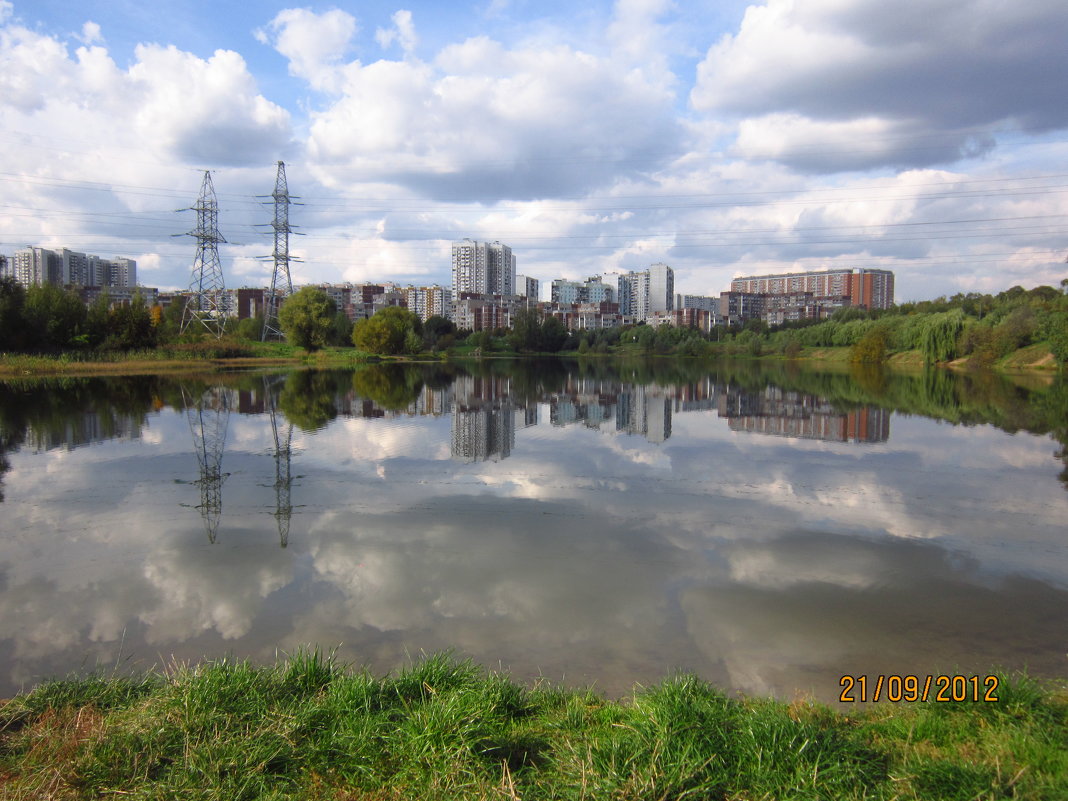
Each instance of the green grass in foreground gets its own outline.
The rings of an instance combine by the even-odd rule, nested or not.
[[[732,698],[692,676],[678,676],[617,703],[593,693],[540,686],[527,688],[442,654],[384,679],[347,671],[327,657],[306,652],[267,669],[227,660],[138,679],[94,678],[49,683],[0,707],[0,798],[305,799],[495,798],[512,799],[1068,799],[1068,700],[1023,677],[1001,682],[999,704],[880,705],[847,717],[818,705]]]

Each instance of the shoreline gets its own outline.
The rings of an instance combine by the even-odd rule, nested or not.
[[[931,367],[959,371],[1053,376],[1063,372],[1047,349],[1037,346],[1028,346],[1012,353],[990,365],[977,365],[965,359],[930,365],[925,364],[917,351],[891,354],[882,364],[857,364],[850,361],[850,347],[820,347],[806,348],[796,355],[766,354],[759,356],[740,354],[720,354],[698,357],[622,350],[606,353],[489,353],[476,356],[469,353],[436,354],[426,353],[407,356],[374,356],[350,349],[331,348],[311,353],[295,352],[291,355],[181,358],[161,358],[157,355],[125,355],[114,360],[96,361],[73,361],[69,355],[51,356],[32,356],[20,354],[0,354],[0,380],[45,377],[84,377],[102,375],[126,375],[205,371],[218,372],[246,369],[354,368],[374,364],[431,364],[508,359],[550,358],[574,360],[635,359],[677,360],[691,363],[700,361],[711,364],[721,361],[791,364],[820,368],[878,368],[904,372],[921,371]]]

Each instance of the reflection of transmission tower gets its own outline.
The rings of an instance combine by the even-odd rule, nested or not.
[[[276,480],[274,486],[276,493],[276,507],[275,516],[277,521],[281,547],[285,548],[288,543],[292,507],[291,502],[291,444],[293,424],[285,419],[276,405],[274,392],[267,378],[264,376],[264,391],[271,422],[274,441],[274,455],[276,470]]]
[[[210,542],[214,544],[221,514],[222,484],[226,476],[220,471],[231,405],[229,392],[223,388],[208,389],[196,400],[191,399],[182,388],[186,411],[200,468],[200,474],[201,502],[199,506]]]
[[[191,209],[197,212],[197,221],[195,229],[187,234],[197,238],[197,253],[194,261],[188,299],[183,315],[181,329],[183,334],[195,320],[216,337],[222,337],[225,316],[224,312],[225,290],[220,258],[218,252],[218,244],[227,242],[218,231],[218,204],[209,171],[205,171],[199,196],[196,205]]]
[[[267,295],[261,341],[282,338],[278,315],[278,309],[282,301],[292,293],[293,289],[289,266],[290,261],[300,261],[289,255],[289,234],[293,232],[288,220],[289,205],[293,203],[292,197],[288,192],[284,161],[277,161],[276,187],[272,195],[274,208],[274,219],[271,224],[274,231],[273,273],[269,291]]]

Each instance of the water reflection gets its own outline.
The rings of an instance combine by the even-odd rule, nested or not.
[[[1040,675],[1063,675],[1068,552],[1063,536],[1068,499],[1058,484],[1049,435],[1063,437],[1064,387],[946,374],[855,379],[847,374],[553,362],[546,365],[386,365],[361,370],[191,378],[88,379],[0,385],[0,440],[7,465],[0,542],[0,696],[45,674],[115,663],[119,646],[139,663],[231,653],[264,660],[306,642],[340,646],[341,657],[387,671],[418,651],[453,647],[488,664],[621,692],[679,666],[743,691],[833,697],[840,672],[920,672],[1024,665]],[[82,448],[87,430],[113,432]],[[299,477],[299,506],[289,497]],[[59,447],[38,449],[42,435]]]
[[[197,393],[195,398],[183,385],[181,389],[195,452],[200,470],[199,479],[195,482],[201,491],[200,503],[197,507],[202,515],[209,542],[215,543],[222,508],[222,484],[226,477],[221,468],[225,445],[226,435],[234,393],[227,388],[215,387]]]

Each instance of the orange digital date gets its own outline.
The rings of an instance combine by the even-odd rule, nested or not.
[[[838,700],[843,703],[888,701],[893,702],[965,702],[998,702],[996,692],[999,685],[999,678],[993,675],[981,676],[948,675],[928,676],[888,674],[870,677],[865,675],[842,675],[839,682],[842,689]]]

